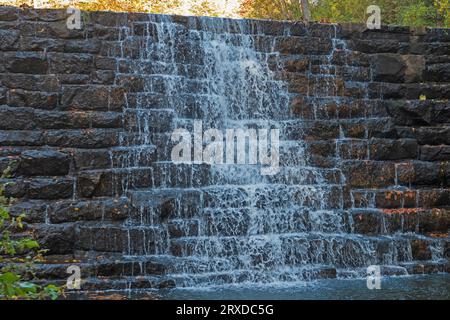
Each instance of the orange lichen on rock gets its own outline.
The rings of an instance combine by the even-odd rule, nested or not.
[[[402,192],[401,191],[393,190],[391,191],[387,191],[385,194],[386,200],[396,200],[402,197]]]
[[[440,216],[444,214],[449,210],[447,209],[433,208],[431,211],[433,215],[438,216]]]
[[[128,300],[126,296],[121,294],[103,294],[105,295],[99,294],[93,294],[89,295],[89,298],[93,300]]]
[[[408,199],[415,199],[416,197],[416,191],[406,191],[403,193],[405,198]]]
[[[446,238],[450,235],[447,233],[436,232],[432,232],[430,233],[426,233],[427,236],[434,238]]]
[[[422,208],[402,208],[400,209],[382,209],[382,212],[386,214],[415,214],[426,211]]]

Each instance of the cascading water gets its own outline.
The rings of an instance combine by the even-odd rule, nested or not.
[[[142,80],[126,94],[128,104],[124,111],[126,133],[122,134],[119,147],[111,151],[117,195],[131,198],[130,216],[124,226],[129,237],[125,256],[133,261],[155,261],[167,265],[169,276],[180,286],[204,286],[228,283],[267,283],[305,280],[322,277],[359,275],[371,264],[395,265],[412,260],[410,246],[407,238],[389,236],[371,237],[353,234],[352,215],[344,209],[343,198],[344,179],[339,168],[318,168],[310,165],[307,149],[308,141],[290,138],[301,135],[307,121],[291,120],[289,86],[280,78],[281,66],[272,62],[282,60],[274,49],[275,36],[268,42],[249,21],[197,18],[180,25],[166,16],[150,15],[148,22],[142,24],[141,44],[133,60],[128,58],[127,45],[138,37],[129,29],[122,30],[122,57],[118,72],[124,70]],[[176,164],[171,161],[171,134],[175,128],[192,129],[195,120],[201,120],[205,129],[277,128],[281,130],[280,172],[272,176],[262,176],[257,165],[238,165]],[[337,89],[335,81],[336,74],[331,62],[335,50],[345,49],[345,43],[335,37],[330,55],[317,57],[321,61],[319,73],[324,81],[323,100],[335,99]]]

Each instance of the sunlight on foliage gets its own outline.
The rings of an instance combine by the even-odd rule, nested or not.
[[[310,10],[312,14],[313,20],[323,22],[344,22],[365,23],[367,18],[366,9],[369,5],[378,5],[381,9],[383,24],[418,26],[446,27],[450,27],[450,0],[309,0]],[[280,19],[295,20],[299,19],[299,6],[294,4],[299,0],[245,0],[241,9],[241,13],[244,17],[259,18],[275,18]]]
[[[21,214],[17,216],[10,215],[9,208],[14,200],[4,196],[6,184],[0,184],[0,299],[50,299],[55,300],[61,295],[62,289],[54,285],[40,286],[32,282],[34,277],[33,268],[34,263],[43,261],[42,255],[46,250],[39,250],[39,244],[28,234],[24,231],[25,227],[23,221],[25,214]],[[6,179],[10,177],[10,167],[1,175],[0,179]]]
[[[302,20],[302,14],[300,0],[34,0],[43,3],[45,8],[64,8],[72,6],[87,10],[92,10],[159,13],[185,15],[197,15],[218,17],[245,18],[256,18],[286,20]],[[346,22],[365,23],[367,18],[366,9],[369,5],[377,5],[381,7],[383,24],[419,26],[450,27],[450,0],[309,0],[309,5],[313,20],[323,22]],[[33,7],[33,0],[0,0],[0,4],[8,5]]]
[[[85,10],[98,11],[114,11],[137,12],[146,12],[170,14],[189,15],[219,16],[224,17],[239,17],[238,11],[242,0],[39,0],[44,2],[44,7],[49,8],[65,8],[69,6],[77,7]],[[25,4],[30,7],[33,7],[33,0],[0,0],[0,4],[4,4],[20,6]]]

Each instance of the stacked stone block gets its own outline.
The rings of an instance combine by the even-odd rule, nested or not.
[[[136,263],[122,259],[130,238],[143,236],[140,230],[124,232],[123,223],[133,213],[133,197],[123,197],[125,187],[113,164],[124,138],[130,145],[142,143],[126,133],[138,125],[139,119],[123,112],[125,107],[133,106],[137,93],[144,91],[145,77],[161,73],[150,66],[140,74],[133,73],[132,63],[138,63],[148,19],[146,14],[91,12],[82,30],[69,30],[66,26],[67,13],[62,10],[33,10],[0,6],[0,171],[10,168],[11,176],[0,181],[7,184],[6,195],[19,199],[12,209],[13,214],[27,213],[26,223],[48,251],[49,265],[42,267],[42,279],[65,278],[66,261],[79,261],[90,279],[85,288],[126,288],[130,280],[121,276],[133,276],[133,287],[161,287],[173,285],[172,281],[164,277],[167,265],[153,261]],[[368,30],[358,25],[303,24],[271,21],[251,21],[256,49],[266,53],[277,52],[272,61],[277,78],[287,82],[290,95],[289,120],[283,133],[285,139],[306,141],[309,165],[332,172],[330,179],[337,187],[333,194],[336,207],[351,215],[354,228],[350,232],[367,236],[391,235],[398,232],[415,234],[411,243],[413,257],[418,263],[407,266],[410,273],[449,271],[449,264],[432,264],[429,242],[442,238],[448,259],[449,242],[450,178],[450,31],[446,29],[415,29],[385,26],[380,30]],[[202,60],[201,53],[181,50],[176,62],[186,66],[184,72],[191,78],[201,77],[202,70],[194,63]],[[155,138],[174,129],[172,112],[160,111],[151,114]],[[165,177],[149,176],[148,170],[133,168],[133,189],[163,185]],[[168,200],[156,204],[161,216],[161,223],[168,223],[170,235],[175,238],[186,235],[169,221],[174,204]],[[173,197],[186,204],[187,212],[195,211],[197,195],[184,192]],[[149,248],[132,248],[137,254],[156,249],[158,230],[146,230]],[[166,155],[154,139],[155,148],[141,168],[157,166],[154,162]],[[189,28],[203,28],[200,18],[175,17],[171,20]],[[146,102],[162,109],[166,103],[163,84],[155,77],[155,86],[160,89],[161,99]],[[187,81],[181,90],[188,96],[201,92],[202,87]],[[195,183],[204,185],[210,182],[207,170],[193,169],[198,176]],[[104,285],[98,279],[104,275],[116,281]],[[176,256],[181,247],[175,240],[171,252]],[[186,187],[189,181],[179,181],[171,187]],[[171,165],[159,171],[173,172]],[[336,275],[327,269],[325,277]],[[192,110],[185,110],[186,114],[194,117]],[[196,234],[194,225],[189,232]],[[136,276],[148,276],[143,280]]]

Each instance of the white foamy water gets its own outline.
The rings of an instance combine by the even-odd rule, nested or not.
[[[278,128],[284,138],[287,128],[302,134],[305,124],[300,120],[291,120],[289,85],[276,76],[282,69],[278,51],[274,51],[276,37],[267,37],[255,30],[254,22],[191,17],[185,25],[175,22],[168,16],[149,15],[149,22],[143,23],[144,35],[139,37],[126,28],[123,32],[120,63],[129,66],[125,75],[140,79],[141,85],[127,95],[128,106],[124,109],[125,131],[121,136],[121,146],[111,152],[118,196],[131,198],[132,210],[124,227],[127,231],[128,242],[125,254],[129,259],[161,262],[168,267],[168,277],[175,279],[177,285],[191,287],[217,285],[228,283],[264,283],[291,282],[339,276],[339,269],[344,277],[373,264],[394,265],[412,260],[411,249],[407,236],[365,236],[354,234],[352,215],[344,207],[344,179],[337,164],[335,168],[317,168],[310,164],[306,141],[282,139],[280,147],[280,172],[274,176],[262,176],[257,165],[235,165],[175,164],[170,161],[170,135],[175,128],[191,129],[195,120],[201,120],[206,128]],[[326,90],[318,97],[339,103],[341,98],[336,97],[336,72],[331,64],[335,50],[347,50],[345,42],[334,36],[331,53],[319,57],[322,62],[320,68]],[[126,46],[135,41],[140,44],[132,55]],[[439,250],[435,250],[433,259],[440,260]],[[367,207],[373,207],[373,200],[367,197]],[[336,149],[345,136],[336,141]]]

